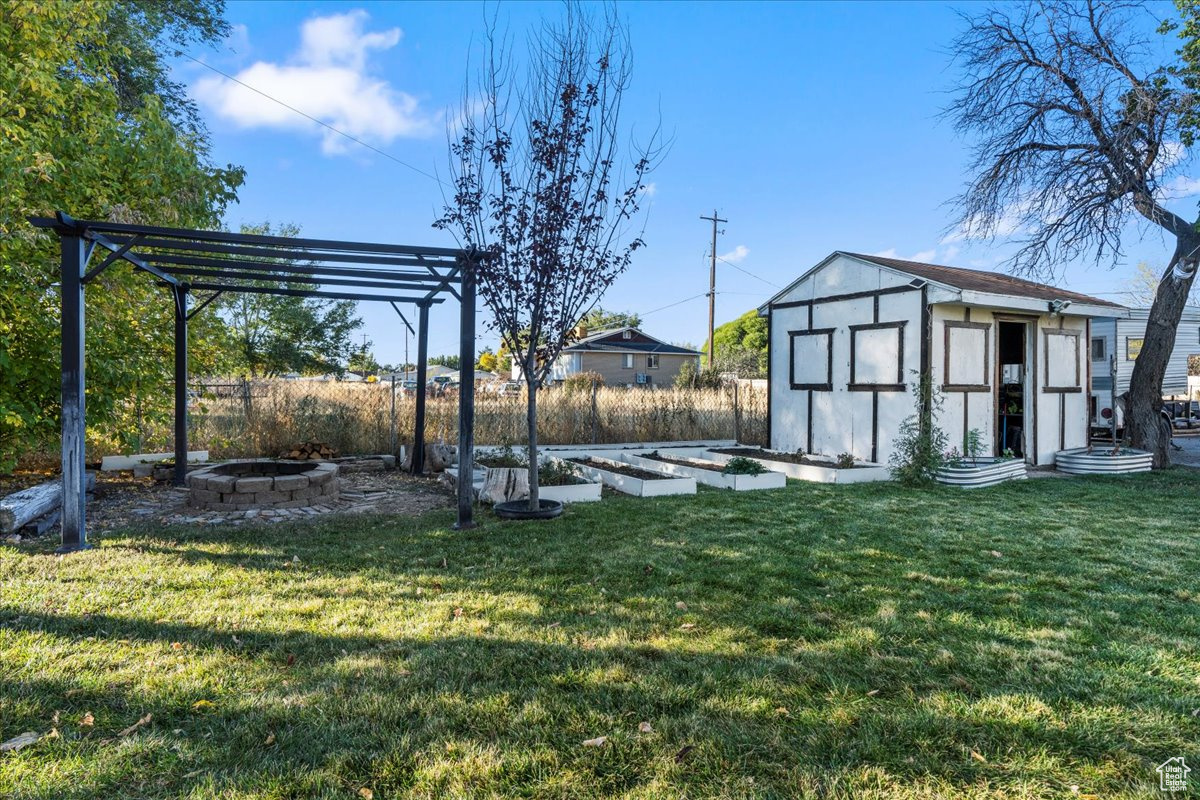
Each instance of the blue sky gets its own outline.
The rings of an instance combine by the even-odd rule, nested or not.
[[[698,218],[716,209],[727,220],[716,251],[730,263],[718,263],[717,324],[751,309],[834,250],[880,253],[973,268],[1000,268],[1011,247],[953,236],[950,200],[964,184],[968,146],[939,115],[955,76],[947,49],[961,22],[952,5],[937,3],[662,3],[621,3],[633,39],[634,75],[624,114],[634,133],[649,133],[660,118],[674,144],[651,180],[645,238],[648,246],[601,302],[607,308],[643,313],[645,330],[665,340],[699,345],[706,338],[709,224]],[[220,50],[193,50],[191,55],[370,144],[421,171],[410,169],[335,134],[183,57],[176,72],[190,87],[211,130],[213,158],[245,166],[248,178],[226,220],[229,226],[266,221],[298,224],[305,236],[453,246],[449,235],[430,228],[440,209],[443,187],[426,173],[446,175],[446,119],[460,104],[470,55],[478,52],[486,7],[479,3],[230,2],[226,12],[235,32]],[[1157,266],[1170,255],[1160,235],[1134,225],[1128,234],[1126,263],[1114,270],[1083,264],[1062,265],[1064,286],[1117,299],[1141,258]],[[386,305],[362,304],[365,330],[382,362],[400,362],[404,356],[404,330]],[[559,14],[558,3],[509,3],[498,12],[518,42],[540,17]],[[430,354],[457,352],[457,306],[451,301],[431,314]],[[1195,195],[1175,200],[1173,208],[1194,214]],[[495,345],[496,337],[481,324],[479,346]]]

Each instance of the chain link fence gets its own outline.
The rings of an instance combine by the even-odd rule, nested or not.
[[[195,384],[191,393],[190,448],[208,449],[213,457],[275,456],[300,441],[322,441],[343,453],[391,453],[411,441],[415,425],[416,396],[398,383],[291,380],[241,381]],[[732,384],[714,389],[631,389],[596,386],[573,390],[556,386],[538,392],[538,436],[544,444],[575,444],[712,439],[732,439],[751,444],[767,444],[767,389]],[[526,437],[526,393],[501,393],[485,385],[477,389],[475,440],[481,444],[521,444]],[[426,439],[453,442],[457,440],[458,390],[426,397]],[[171,443],[169,430],[146,433],[145,440],[166,451]]]

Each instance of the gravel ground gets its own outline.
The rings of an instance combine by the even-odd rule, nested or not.
[[[300,520],[311,516],[331,514],[386,513],[416,516],[432,510],[453,507],[454,493],[436,478],[416,478],[397,470],[383,472],[352,473],[340,475],[341,495],[339,501],[305,509],[288,509],[239,512],[206,512],[187,506],[187,490],[148,478],[134,478],[128,473],[98,473],[96,490],[86,510],[89,529],[97,532],[134,524],[252,524]],[[0,495],[58,477],[49,473],[26,472],[0,481]],[[55,526],[44,535],[53,536],[58,532]]]

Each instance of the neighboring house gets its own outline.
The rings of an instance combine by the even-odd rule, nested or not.
[[[986,455],[1000,455],[1006,448],[1033,464],[1053,464],[1056,451],[1088,445],[1091,317],[1127,317],[1128,310],[1115,303],[1006,275],[835,251],[758,309],[769,321],[769,438],[772,449],[836,456],[845,452],[872,462],[888,462],[903,421],[919,410],[914,385],[921,375],[941,392],[941,409],[936,422],[960,450],[969,431],[979,430]]]
[[[1112,378],[1115,371],[1117,397],[1128,391],[1133,368],[1145,337],[1149,308],[1130,309],[1129,319],[1099,320],[1093,324],[1090,345],[1093,378],[1092,385],[1093,391],[1106,395],[1111,392],[1113,384]],[[1163,396],[1182,396],[1188,394],[1188,356],[1200,353],[1200,307],[1188,305],[1183,312],[1176,334],[1176,340],[1164,377],[1162,391]]]
[[[587,334],[565,347],[552,365],[549,380],[557,383],[574,374],[593,372],[601,375],[606,386],[672,387],[684,363],[690,363],[698,367],[701,354],[696,351],[663,342],[635,328],[624,327]],[[520,380],[520,367],[513,365],[513,380]]]

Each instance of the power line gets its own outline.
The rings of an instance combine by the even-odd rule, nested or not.
[[[349,140],[444,186],[451,188],[436,176],[333,126],[253,86],[183,51],[175,51],[180,55],[273,102]]]
[[[680,305],[687,302],[707,296],[707,293],[702,293],[685,299],[645,312],[637,314],[640,318],[673,307]]]
[[[717,255],[717,260],[742,272],[747,275],[768,285],[778,289],[782,288],[782,287],[751,272]]]

